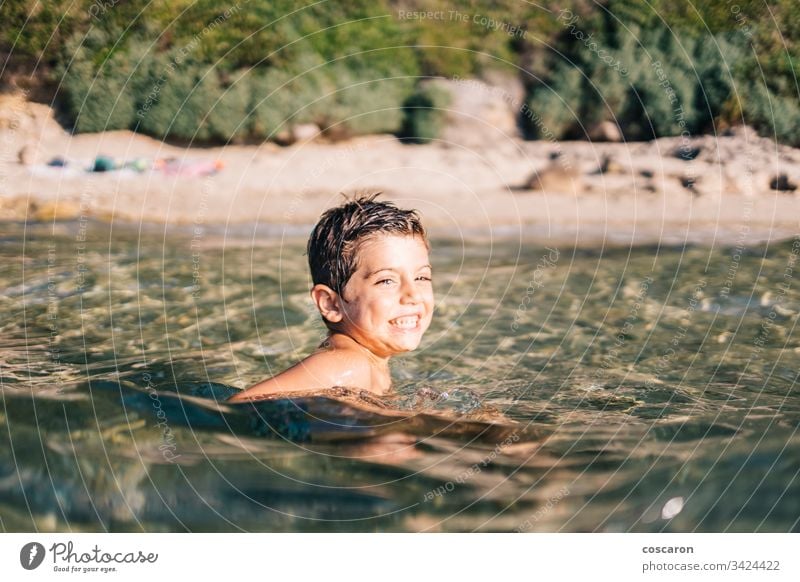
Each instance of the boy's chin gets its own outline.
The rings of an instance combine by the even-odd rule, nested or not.
[[[394,342],[393,348],[396,353],[403,353],[412,351],[416,350],[421,342],[421,338],[409,338],[408,340],[400,342]]]

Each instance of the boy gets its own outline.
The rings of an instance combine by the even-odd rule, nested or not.
[[[340,386],[363,389],[382,395],[392,387],[388,363],[391,356],[416,349],[431,321],[434,306],[427,236],[416,211],[399,209],[393,203],[375,200],[380,193],[359,196],[323,213],[309,238],[307,251],[313,284],[311,296],[329,331],[327,339],[309,356],[294,366],[231,397],[230,401],[254,400],[286,392],[313,391]]]

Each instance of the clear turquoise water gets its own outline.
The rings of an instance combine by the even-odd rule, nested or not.
[[[1,224],[0,447],[0,527],[8,531],[797,531],[800,515],[800,395],[798,388],[800,264],[792,241],[739,250],[725,247],[655,247],[578,249],[517,240],[433,240],[437,313],[421,349],[393,362],[396,394],[379,403],[320,397],[231,406],[222,401],[234,390],[289,366],[315,347],[323,330],[307,299],[308,280],[301,238],[235,236],[114,227],[92,222],[52,225]]]

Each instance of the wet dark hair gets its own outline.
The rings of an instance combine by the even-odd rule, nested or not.
[[[326,285],[341,295],[343,289],[358,267],[358,252],[362,244],[371,237],[383,234],[420,236],[427,247],[429,247],[426,233],[417,211],[400,209],[391,202],[375,200],[382,192],[356,194],[341,205],[327,210],[318,221],[308,241],[307,248],[308,261],[313,283]]]

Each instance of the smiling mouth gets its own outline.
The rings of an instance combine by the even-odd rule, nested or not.
[[[411,330],[417,328],[421,317],[414,315],[416,316],[406,316],[393,319],[389,321],[390,325],[396,328],[403,330]]]

